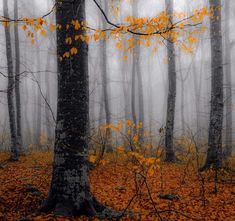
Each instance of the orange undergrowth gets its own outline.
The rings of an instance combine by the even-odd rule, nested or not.
[[[214,184],[214,172],[210,171],[201,175],[204,177],[204,195],[202,192],[202,184],[192,163],[176,165],[177,164],[162,164],[156,168],[154,175],[147,178],[148,185],[151,195],[145,185],[140,188],[141,190],[127,209],[135,212],[135,216],[131,218],[126,217],[121,220],[160,220],[156,213],[158,212],[163,220],[221,220],[230,221],[235,220],[235,191],[234,178],[231,174],[224,172],[219,172],[218,193],[213,194]],[[23,217],[27,217],[33,220],[98,220],[97,218],[89,219],[86,217],[76,217],[72,218],[56,217],[51,214],[47,215],[38,213],[36,208],[39,208],[42,201],[46,197],[49,187],[52,168],[52,153],[48,152],[34,152],[20,158],[19,162],[10,162],[6,160],[10,157],[7,153],[0,153],[0,220],[16,220]],[[111,207],[120,210],[125,209],[136,192],[135,182],[132,162],[120,159],[116,154],[111,154],[107,156],[107,164],[101,164],[94,170],[90,173],[91,189],[98,200]],[[181,199],[172,201],[159,198],[159,194],[171,194],[176,195]],[[26,186],[29,184],[37,188],[42,194],[38,196],[26,191]],[[154,210],[153,201],[156,208]]]

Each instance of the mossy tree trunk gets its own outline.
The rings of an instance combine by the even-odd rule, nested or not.
[[[80,40],[73,41],[72,45],[65,45],[66,38],[84,34],[84,29],[75,30],[72,26],[66,30],[66,25],[71,23],[72,20],[78,20],[80,22],[85,20],[85,0],[79,0],[75,1],[71,0],[63,1],[58,0],[57,5],[56,16],[57,24],[61,24],[62,28],[57,30],[58,75],[58,103],[56,129],[56,138],[54,150],[54,155],[53,172],[49,195],[41,210],[47,212],[52,211],[56,214],[69,216],[83,214],[91,216],[109,216],[113,215],[112,211],[96,201],[91,192],[90,193],[88,174],[88,137],[87,139],[89,124],[89,101],[88,78],[88,48],[87,43]],[[78,53],[68,58],[60,59],[59,57],[69,50],[72,46],[78,48]]]

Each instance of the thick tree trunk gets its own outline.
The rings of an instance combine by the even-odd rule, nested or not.
[[[14,27],[15,45],[15,90],[16,108],[16,118],[17,136],[17,145],[19,149],[19,151],[23,152],[22,145],[22,137],[21,114],[21,103],[20,84],[20,56],[19,37],[18,26],[15,25]],[[15,19],[18,19],[18,1],[16,0],[14,0],[14,15]]]
[[[7,65],[8,69],[8,80],[7,99],[8,103],[9,121],[11,137],[11,159],[14,160],[18,160],[18,156],[19,150],[17,144],[17,139],[16,122],[15,115],[14,96],[14,90],[15,84],[13,70],[12,50],[11,42],[10,29],[6,24],[5,30],[6,46]],[[9,17],[8,12],[8,2],[7,0],[3,0],[3,9],[4,17],[8,18]]]
[[[232,136],[233,132],[232,123],[232,113],[233,109],[232,104],[232,82],[231,61],[231,55],[230,34],[230,29],[229,25],[230,17],[230,1],[226,1],[224,2],[225,6],[225,17],[226,15],[225,22],[225,72],[225,105],[226,109],[225,118],[225,146],[224,150],[223,155],[225,159],[232,155]]]
[[[87,138],[89,126],[89,99],[88,76],[88,48],[86,43],[79,40],[73,42],[72,46],[78,48],[78,54],[74,55],[70,58],[58,59],[58,108],[57,113],[56,136],[54,155],[53,174],[48,199],[42,209],[44,211],[53,211],[57,214],[66,215],[73,215],[84,214],[92,216],[97,215],[103,216],[108,215],[112,215],[110,210],[106,209],[104,206],[97,202],[91,193],[89,188],[88,171],[88,138]],[[72,47],[64,43],[67,37],[74,37],[75,35],[84,34],[84,29],[75,30],[71,27],[66,30],[66,25],[71,23],[72,20],[85,21],[85,0],[79,0],[75,1],[71,0],[58,2],[56,13],[57,24],[62,25],[62,29],[57,30],[57,49],[58,57],[62,55]]]
[[[171,39],[168,39],[167,44],[168,69],[168,82],[169,80],[168,88],[167,109],[166,127],[165,138],[165,161],[167,162],[171,162],[175,161],[175,156],[173,148],[174,136],[174,126],[175,112],[176,92],[176,71],[175,56],[175,52],[174,43],[171,42]],[[165,0],[166,8],[167,13],[171,16],[171,21],[172,19],[173,7],[173,2],[170,0]]]
[[[223,117],[223,73],[222,44],[221,21],[221,0],[210,0],[210,6],[214,11],[214,15],[212,19],[211,17],[210,24],[211,50],[211,68],[212,74],[211,97],[211,106],[209,128],[209,132],[208,145],[209,147],[207,153],[207,157],[204,169],[208,168],[212,166],[217,168],[222,166],[222,139]]]

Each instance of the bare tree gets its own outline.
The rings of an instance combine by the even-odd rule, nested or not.
[[[100,44],[101,52],[100,57],[101,55],[101,68],[102,88],[103,100],[100,101],[103,102],[104,102],[105,118],[106,122],[105,122],[108,126],[111,122],[111,118],[110,103],[108,85],[108,81],[107,62],[107,51],[106,42],[104,39]],[[112,132],[110,128],[106,128],[106,139],[107,143],[106,150],[108,151],[112,151],[112,145],[111,147],[112,139]],[[104,3],[104,7],[103,8],[107,15],[108,12],[108,3],[106,0]],[[103,20],[102,24],[102,28],[105,29],[106,25],[106,21]]]
[[[176,161],[175,160],[175,156],[173,148],[174,136],[174,126],[175,112],[176,92],[176,72],[175,55],[175,51],[174,44],[171,39],[170,37],[168,40],[167,38],[167,48],[168,68],[168,82],[169,80],[168,87],[167,110],[166,128],[165,137],[165,161],[170,162]],[[173,2],[170,0],[165,0],[166,10],[167,14],[170,16],[170,21],[172,21],[173,6]]]
[[[5,29],[6,47],[7,67],[8,69],[8,80],[7,99],[8,103],[9,121],[11,137],[11,159],[15,161],[16,160],[18,160],[18,156],[19,150],[17,144],[18,144],[17,140],[16,119],[15,115],[16,111],[15,112],[14,97],[14,89],[15,85],[13,69],[12,47],[11,42],[10,27],[9,29],[8,24],[6,21],[5,25]],[[8,10],[8,2],[7,0],[3,0],[3,11],[4,17],[8,18],[9,17]]]
[[[225,57],[224,55],[225,61],[225,111],[226,109],[225,116],[225,148],[223,154],[224,157],[226,158],[232,155],[232,136],[233,132],[232,121],[232,108],[233,110],[232,103],[232,82],[231,55],[231,49],[232,47],[230,37],[230,29],[229,25],[230,17],[230,1],[225,0],[224,2],[225,8],[225,12],[224,10],[225,16],[225,40],[224,38],[225,46]]]
[[[207,158],[203,169],[206,169],[212,166],[217,168],[222,166],[222,139],[223,117],[223,105],[224,107],[223,100],[223,55],[221,25],[221,0],[209,0],[210,6],[214,13],[213,16],[210,20],[210,27],[211,49],[211,73],[212,71],[211,78],[211,106],[210,115],[209,130],[208,145]]]
[[[20,83],[20,50],[19,37],[18,26],[16,25],[14,26],[15,46],[15,91],[16,109],[16,118],[17,136],[17,145],[20,151],[24,151],[22,149],[22,135],[21,116],[21,102]],[[14,16],[16,20],[18,17],[18,1],[16,0],[14,0]]]

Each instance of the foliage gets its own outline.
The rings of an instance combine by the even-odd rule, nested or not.
[[[202,198],[200,183],[194,166],[194,162],[190,162],[190,166],[170,164],[164,164],[157,162],[158,167],[156,167],[154,175],[147,178],[148,187],[149,187],[153,201],[152,203],[146,186],[142,185],[138,193],[129,206],[130,201],[136,193],[136,178],[132,168],[136,165],[134,161],[127,161],[126,154],[114,153],[105,155],[104,159],[107,163],[103,165],[101,164],[94,170],[90,174],[91,186],[91,190],[100,201],[111,207],[122,210],[126,209],[135,211],[135,216],[131,218],[125,217],[121,220],[159,220],[153,206],[153,202],[161,217],[165,220],[233,220],[235,217],[234,211],[235,207],[234,203],[235,197],[234,175],[220,171],[219,174],[219,191],[216,195],[212,192],[213,188],[213,171],[204,172],[203,175],[205,179],[205,198]],[[23,217],[27,217],[33,220],[99,220],[95,218],[91,219],[85,217],[76,217],[70,218],[60,217],[56,217],[52,214],[40,214],[37,210],[40,206],[42,201],[47,195],[48,187],[50,183],[52,167],[52,153],[48,152],[33,152],[29,155],[20,157],[19,162],[12,163],[7,161],[9,155],[5,153],[0,153],[0,163],[1,167],[0,180],[0,220],[15,220]],[[179,196],[180,200],[166,200],[159,197],[160,194],[170,194]],[[41,195],[28,192],[26,187],[30,185],[38,189]],[[135,154],[131,154],[138,158],[143,158]]]
[[[198,41],[198,35],[202,33],[207,29],[203,26],[200,26],[205,18],[213,15],[213,11],[208,10],[206,7],[194,10],[192,16],[184,12],[174,12],[171,16],[164,11],[160,13],[155,17],[147,17],[139,18],[132,16],[125,16],[123,24],[118,25],[110,22],[109,20],[106,21],[111,27],[107,29],[102,29],[90,26],[87,22],[83,21],[73,20],[63,27],[61,24],[57,24],[49,23],[46,16],[37,18],[38,19],[24,17],[15,21],[8,18],[2,17],[0,20],[3,26],[10,27],[11,22],[16,26],[20,25],[27,37],[31,39],[32,44],[35,44],[35,36],[38,34],[46,38],[48,32],[54,32],[58,29],[64,29],[66,30],[73,29],[75,33],[82,29],[86,31],[86,34],[76,34],[73,36],[68,36],[65,42],[70,48],[70,50],[64,52],[60,57],[60,59],[68,58],[78,53],[78,49],[73,46],[74,42],[78,41],[85,41],[88,43],[92,41],[99,41],[113,39],[116,41],[116,48],[119,50],[124,50],[124,60],[128,59],[128,52],[131,52],[136,44],[141,45],[148,48],[152,47],[153,52],[157,51],[159,46],[164,45],[164,41],[170,41],[174,43],[187,53],[193,53],[193,47]],[[119,8],[112,4],[111,9],[115,17],[119,14]]]

